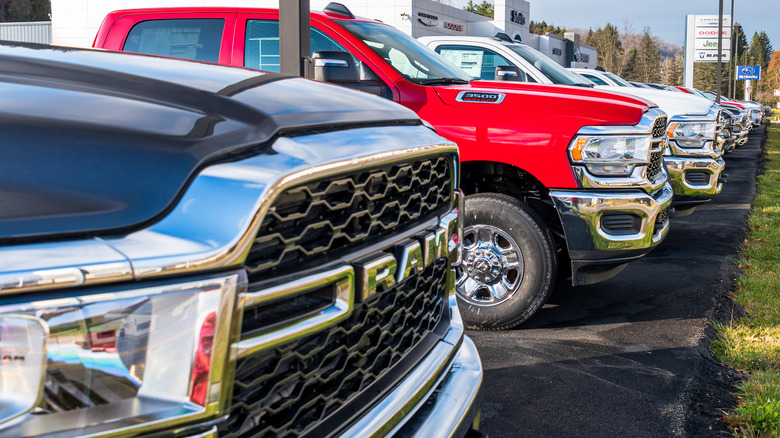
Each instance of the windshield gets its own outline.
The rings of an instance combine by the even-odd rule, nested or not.
[[[612,73],[607,72],[603,73],[603,74],[609,78],[619,86],[624,87],[633,87],[632,85],[620,77]]]
[[[589,80],[573,73],[569,71],[542,53],[532,48],[522,45],[507,45],[508,48],[515,52],[548,78],[555,84],[568,85],[584,85],[591,86],[596,85]]]
[[[471,78],[468,74],[418,41],[395,28],[378,23],[358,21],[340,21],[339,23],[347,30],[365,43],[373,51],[385,60],[397,71],[411,82],[428,85],[446,83],[469,83]]]

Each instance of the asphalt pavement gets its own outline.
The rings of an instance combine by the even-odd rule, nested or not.
[[[499,332],[469,331],[479,350],[485,371],[483,385],[482,428],[491,438],[506,437],[659,437],[730,436],[718,418],[723,411],[734,408],[736,401],[731,392],[739,374],[717,363],[709,353],[710,320],[727,320],[740,311],[726,296],[732,288],[736,268],[733,261],[746,234],[746,216],[753,200],[756,174],[760,166],[765,127],[752,130],[749,142],[725,157],[728,180],[722,193],[687,217],[673,219],[667,239],[646,257],[631,264],[617,276],[602,283],[576,288],[560,283],[543,309],[531,320],[517,329]]]

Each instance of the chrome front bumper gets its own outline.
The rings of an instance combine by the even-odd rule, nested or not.
[[[561,220],[572,265],[572,283],[576,285],[587,284],[603,280],[617,274],[627,262],[634,260],[646,254],[661,242],[668,232],[669,224],[668,215],[674,193],[671,186],[667,181],[662,188],[651,195],[643,191],[623,192],[610,192],[551,191],[550,195]],[[605,228],[604,217],[615,217],[615,216],[635,218],[636,229],[632,231],[617,233]]]
[[[445,438],[464,435],[469,429],[478,427],[477,411],[483,372],[481,362],[474,343],[464,335],[464,326],[457,308],[457,301],[454,293],[449,299],[451,314],[451,328],[447,334],[415,368],[392,391],[348,429],[342,433],[340,437],[367,437],[380,436]]]
[[[714,159],[706,157],[690,157],[668,156],[664,159],[675,197],[674,205],[681,201],[689,204],[696,201],[705,202],[721,192],[723,184],[719,182],[721,173],[725,167],[725,162],[722,158]]]

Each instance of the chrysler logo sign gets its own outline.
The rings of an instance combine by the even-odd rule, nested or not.
[[[426,26],[432,27],[438,25],[438,21],[439,17],[434,15],[421,12],[418,12],[417,17],[419,22]]]

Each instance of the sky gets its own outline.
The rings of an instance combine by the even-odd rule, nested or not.
[[[719,0],[534,0],[530,0],[530,19],[536,21],[544,21],[555,26],[598,29],[610,23],[616,26],[622,33],[624,23],[627,18],[631,33],[641,33],[644,27],[650,27],[651,33],[665,42],[683,46],[685,41],[685,15],[718,15]],[[742,25],[749,43],[755,32],[766,31],[775,50],[780,50],[780,0],[734,0],[734,17],[736,22]],[[723,0],[724,15],[729,15],[731,8],[731,0]],[[467,1],[453,0],[452,5],[462,7]]]

